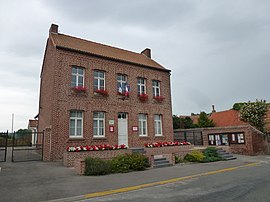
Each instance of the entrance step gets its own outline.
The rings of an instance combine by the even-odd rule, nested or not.
[[[138,153],[142,154],[146,153],[146,152],[143,147],[139,147],[137,148],[129,148],[132,152],[133,153]]]
[[[222,159],[227,160],[232,160],[237,159],[237,158],[233,156],[234,155],[226,151],[221,148],[218,148],[217,152]]]
[[[166,167],[172,166],[172,162],[171,164],[165,157],[158,157],[160,158],[156,158],[155,157],[154,162],[153,168],[157,168]]]

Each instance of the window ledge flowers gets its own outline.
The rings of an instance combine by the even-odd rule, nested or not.
[[[109,95],[107,90],[95,90],[94,93],[97,94],[101,95],[105,97],[107,97]]]
[[[77,93],[86,93],[86,88],[82,86],[76,86],[72,88],[73,91]]]
[[[154,99],[158,102],[163,102],[164,99],[166,99],[162,96],[154,96]]]
[[[160,147],[175,146],[187,145],[191,145],[191,144],[190,142],[156,142],[152,143],[148,143],[144,144],[144,146],[149,148],[154,147]]]
[[[121,145],[115,145],[104,144],[100,145],[86,146],[70,146],[66,148],[66,151],[70,152],[74,152],[89,151],[99,151],[108,150],[112,150],[127,149],[127,146],[123,144]]]
[[[140,94],[139,93],[138,97],[141,102],[146,102],[148,99],[148,95],[144,93]]]

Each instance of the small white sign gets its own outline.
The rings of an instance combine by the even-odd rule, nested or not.
[[[109,125],[114,125],[114,120],[109,120]]]

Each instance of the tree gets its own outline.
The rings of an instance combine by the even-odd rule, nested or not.
[[[202,128],[209,127],[213,127],[215,126],[213,122],[213,120],[209,119],[206,113],[205,112],[201,112],[198,119],[198,127]]]
[[[267,106],[268,106],[265,100],[259,100],[261,101],[256,100],[256,102],[249,102],[244,104],[240,111],[240,116],[242,120],[248,122],[259,130],[263,132],[265,132],[265,117],[267,113]]]
[[[180,119],[177,115],[173,115],[173,129],[179,129],[180,127]]]
[[[183,129],[195,128],[196,127],[193,122],[193,120],[189,117],[183,117],[185,118],[180,118],[180,128]]]
[[[32,131],[28,129],[19,129],[16,133],[18,137],[22,137],[25,136],[33,134],[32,133]]]
[[[244,102],[240,103],[236,103],[234,104],[232,109],[235,110],[240,111],[242,108],[246,103]]]

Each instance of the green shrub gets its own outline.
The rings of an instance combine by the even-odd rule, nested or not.
[[[198,151],[192,151],[191,153],[187,154],[184,158],[184,160],[191,162],[201,162],[205,157],[202,152]]]
[[[217,148],[213,147],[207,147],[203,152],[203,153],[205,157],[202,161],[203,162],[211,162],[218,161],[222,160],[222,159],[217,152]]]
[[[186,160],[179,158],[181,157],[175,156],[175,164],[187,162]]]
[[[145,156],[141,154],[136,154],[127,154],[118,156],[112,159],[112,168],[113,172],[118,173],[123,173],[133,171],[139,171],[144,170],[148,167],[150,166],[149,163],[148,158]]]
[[[89,157],[85,159],[85,175],[105,175],[111,173],[112,173],[111,161],[107,160],[103,160],[98,158],[91,158]]]

